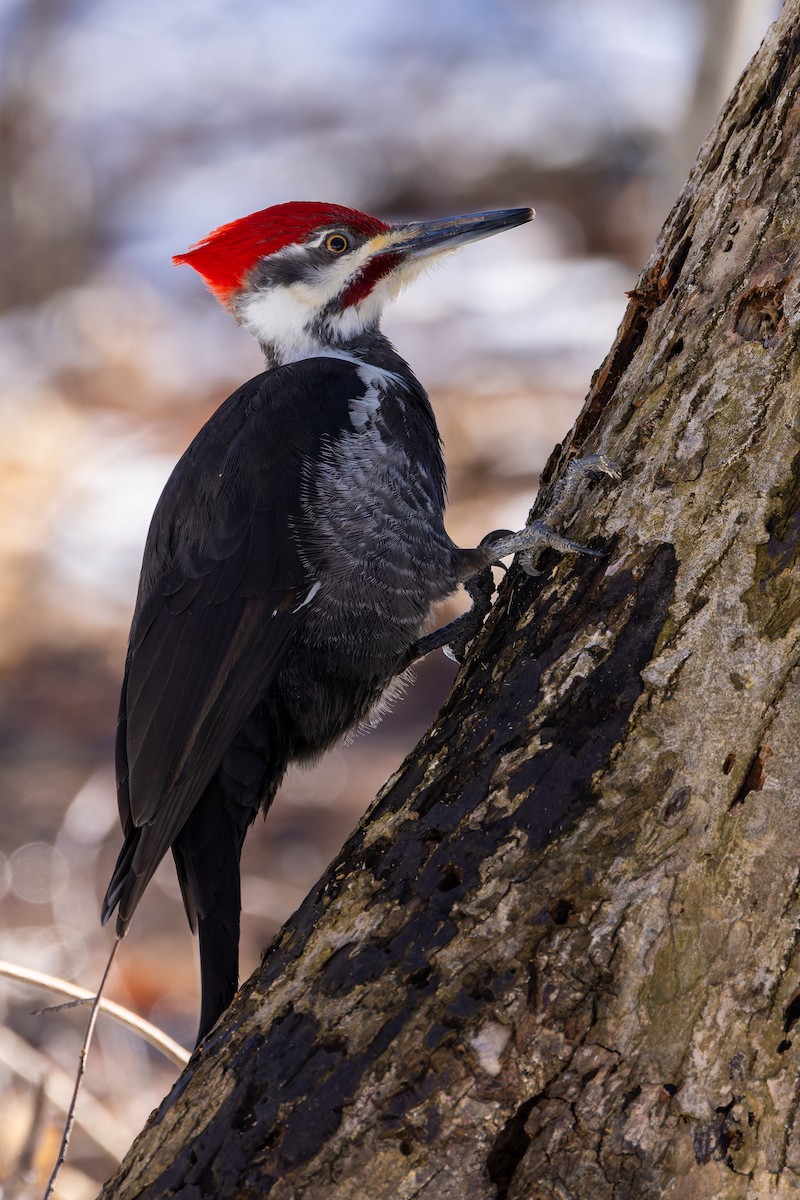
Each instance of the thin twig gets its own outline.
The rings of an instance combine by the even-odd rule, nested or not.
[[[99,1006],[102,1012],[126,1027],[138,1033],[179,1067],[185,1066],[190,1056],[188,1052],[160,1029],[114,1001],[102,998]],[[75,1002],[79,1003],[95,1001],[95,993],[64,980],[35,970],[0,960],[0,976],[11,979],[70,997]],[[54,1006],[56,1010],[63,1006]]]
[[[33,1009],[30,1015],[35,1016],[58,1013],[89,1005],[94,1001],[94,994],[84,997],[80,997],[72,999],[55,1004],[47,1005],[41,1008]],[[102,1012],[104,1007],[102,1002],[100,1006]]]
[[[119,942],[119,938],[115,938],[92,1006],[81,1052],[72,1096],[65,1122],[60,1148],[42,1200],[51,1200],[57,1177],[65,1160],[75,1118],[76,1105],[85,1073],[88,1054],[99,1012],[103,992]]]

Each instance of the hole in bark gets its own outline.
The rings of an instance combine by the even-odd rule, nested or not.
[[[422,838],[423,842],[433,845],[438,845],[443,840],[444,834],[441,830],[433,827],[425,831]]]
[[[769,343],[783,317],[782,290],[777,287],[760,288],[756,287],[744,294],[739,301],[734,318],[734,331],[745,340],[758,341],[765,345]]]
[[[450,863],[443,868],[442,877],[438,885],[438,890],[446,892],[458,886],[462,881],[463,877],[463,873],[460,867],[456,864]]]
[[[521,1105],[511,1117],[495,1139],[487,1158],[487,1172],[491,1181],[497,1187],[496,1200],[507,1200],[508,1192],[514,1176],[529,1146],[531,1139],[525,1130],[525,1126],[528,1116],[542,1094],[533,1097]]]
[[[785,1034],[788,1034],[800,1017],[800,988],[794,994],[784,1011],[784,1022],[783,1029]]]
[[[722,770],[725,775],[729,775],[736,761],[736,754],[731,752],[727,756],[723,764]]]
[[[663,814],[663,820],[665,824],[669,826],[686,807],[691,795],[690,789],[686,788],[681,788],[674,793],[666,803]]]
[[[682,337],[678,337],[667,350],[666,357],[666,361],[669,361],[681,353],[684,348],[684,341]]]
[[[263,1144],[264,1148],[270,1148],[278,1141],[282,1134],[283,1130],[283,1126],[279,1123],[271,1129],[264,1139]]]
[[[791,1040],[783,1039],[778,1045],[776,1049],[778,1054],[782,1055],[791,1048],[792,1044]]]
[[[256,1122],[256,1116],[253,1108],[248,1105],[247,1107],[239,1107],[234,1114],[231,1120],[231,1129],[238,1133],[246,1132],[254,1126]]]
[[[409,1142],[404,1140],[400,1142],[399,1148],[401,1153],[405,1156],[411,1155],[413,1151],[413,1146]]]
[[[557,900],[549,909],[549,914],[554,924],[560,926],[565,925],[573,911],[573,907],[572,902],[563,897]]]
[[[408,983],[415,988],[421,988],[427,983],[431,975],[432,969],[431,964],[426,965],[412,972],[408,978]]]
[[[670,1083],[661,1083],[664,1090],[670,1097],[674,1097],[677,1093],[678,1089],[677,1085]]]
[[[729,811],[743,804],[746,798],[751,792],[762,790],[766,777],[765,765],[773,753],[770,747],[764,745],[760,745],[750,765],[746,775],[738,791],[734,797],[729,807]]]
[[[730,1130],[724,1126],[720,1135],[720,1148],[722,1153],[725,1157],[725,1162],[728,1167],[733,1169],[733,1163],[730,1157],[730,1153],[734,1153],[740,1149],[743,1143],[744,1139],[742,1132],[737,1127]]]
[[[391,839],[387,837],[380,837],[366,849],[363,858],[363,864],[366,869],[372,872],[380,865],[387,852],[391,849],[392,843]]]

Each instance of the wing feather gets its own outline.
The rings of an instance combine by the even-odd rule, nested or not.
[[[348,405],[361,384],[351,365],[336,360],[310,360],[266,373],[238,389],[202,429],[173,472],[155,511],[146,547],[123,684],[117,740],[118,800],[126,839],[103,906],[104,920],[119,905],[118,931],[123,931],[159,862],[179,834],[237,734],[273,681],[300,621],[298,605],[313,583],[303,562],[293,532],[303,515],[301,491],[306,465],[320,454],[321,444],[349,424]]]

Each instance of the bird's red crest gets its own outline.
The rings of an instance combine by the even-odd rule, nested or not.
[[[371,236],[387,231],[390,227],[378,219],[362,212],[339,205],[310,202],[288,202],[264,209],[219,227],[184,253],[173,256],[174,264],[189,264],[202,276],[208,287],[225,306],[229,305],[231,296],[241,288],[245,276],[258,260],[290,244],[303,241],[317,229],[331,225],[345,225]]]

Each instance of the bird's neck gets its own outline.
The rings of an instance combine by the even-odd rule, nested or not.
[[[342,358],[372,365],[382,369],[396,371],[400,363],[409,370],[398,356],[388,339],[378,327],[362,330],[355,336],[333,340],[311,336],[304,338],[293,339],[289,344],[259,337],[259,343],[264,354],[266,366],[270,368],[309,358],[324,357]]]
[[[242,292],[234,299],[233,310],[238,323],[250,333],[262,348],[268,368],[310,358],[329,356],[360,356],[374,348],[378,351],[387,344],[378,326],[384,297],[376,291],[356,304],[341,308],[337,295],[326,305],[315,308],[302,288],[295,286]]]

